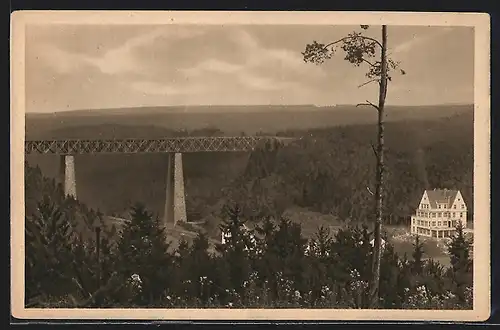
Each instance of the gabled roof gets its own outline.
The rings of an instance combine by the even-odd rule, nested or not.
[[[435,189],[433,190],[426,190],[427,195],[431,208],[437,208],[438,203],[442,204],[446,204],[449,206],[446,208],[451,208],[452,205],[458,193],[458,190],[439,189]]]

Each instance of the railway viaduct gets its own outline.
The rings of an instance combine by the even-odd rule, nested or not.
[[[187,221],[184,187],[183,162],[182,157],[183,153],[204,152],[251,152],[258,149],[265,150],[272,150],[279,147],[293,139],[289,138],[266,136],[241,136],[237,137],[183,137],[155,139],[75,140],[37,140],[25,141],[25,155],[40,154],[52,154],[60,157],[60,170],[61,180],[64,184],[64,193],[77,199],[77,186],[75,172],[75,155],[84,154],[130,154],[153,153],[164,153],[168,156],[165,210],[163,219],[165,224],[175,224],[179,221]]]

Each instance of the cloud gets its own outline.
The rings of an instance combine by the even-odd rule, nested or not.
[[[48,54],[44,58],[46,62],[58,72],[63,73],[78,69],[86,65],[97,68],[100,72],[110,75],[132,73],[143,73],[144,60],[134,52],[141,47],[148,48],[154,47],[155,42],[160,38],[164,44],[176,40],[190,38],[201,35],[205,32],[200,29],[172,29],[171,27],[163,26],[151,30],[147,32],[131,38],[120,45],[102,52],[102,55],[94,56],[85,54],[73,53],[63,50],[54,44],[43,44],[39,46],[43,49],[38,52]],[[100,44],[96,47],[101,47],[105,48],[106,44]]]
[[[293,87],[295,85],[292,83],[280,81],[273,79],[269,77],[261,76],[247,72],[243,74],[238,77],[240,82],[245,86],[249,87],[254,90],[266,91],[270,91]]]
[[[77,54],[70,53],[59,48],[54,45],[45,44],[35,46],[35,54],[29,54],[35,56],[37,60],[41,60],[58,74],[68,74],[77,70],[82,69],[82,65],[84,62],[84,57]]]
[[[414,34],[412,39],[408,40],[394,47],[392,53],[403,53],[408,52],[415,48],[415,47],[423,44],[450,32],[453,31],[453,27],[443,27],[445,28],[440,28],[437,32],[431,33],[424,35],[418,36]]]
[[[165,84],[146,81],[138,81],[130,84],[132,89],[139,92],[144,95],[162,95],[166,96],[179,95],[187,95],[201,92],[205,89],[200,85],[196,85],[192,84],[188,86],[181,86],[177,84],[175,85],[164,83]]]
[[[122,45],[107,52],[101,57],[95,58],[87,58],[86,60],[100,69],[102,73],[111,74],[133,72],[141,71],[141,59],[134,56],[134,50],[140,47],[153,45],[157,39],[163,39],[162,42],[169,40],[189,38],[203,34],[203,30],[186,30],[174,31],[170,28],[164,26],[155,29],[146,34],[135,37],[130,39]]]
[[[324,72],[318,67],[306,66],[298,53],[288,49],[263,46],[256,37],[243,29],[238,29],[230,32],[227,39],[232,43],[228,48],[234,50],[228,54],[233,59],[209,58],[198,62],[193,66],[176,70],[181,74],[183,79],[196,79],[196,81],[204,81],[209,85],[213,80],[221,91],[238,82],[241,86],[240,88],[261,92],[300,88],[303,80],[312,77],[324,76]]]
[[[289,49],[268,47],[261,45],[257,39],[247,31],[241,29],[235,31],[232,35],[232,39],[239,45],[241,46],[247,57],[247,65],[253,67],[265,66],[272,68],[276,68],[276,65],[281,65],[283,70],[291,70],[295,72],[311,76],[324,76],[325,74],[322,68],[318,66],[306,66],[301,56],[299,51]]]
[[[175,104],[317,103],[354,103],[376,94],[370,87],[357,90],[356,86],[364,82],[364,71],[354,69],[340,57],[322,66],[304,64],[300,53],[305,42],[325,33],[324,26],[291,31],[289,27],[187,26],[173,24],[166,26],[111,26],[105,29],[84,26],[52,27],[59,35],[45,31],[42,38],[38,29],[33,29],[26,42],[27,104],[35,111],[48,111],[66,109]],[[442,85],[457,86],[469,82],[472,76],[461,69],[472,60],[465,50],[471,46],[457,40],[473,40],[473,31],[464,36],[458,32],[444,38],[434,39],[451,30],[443,27],[394,29],[389,40],[401,57],[404,69],[411,74],[395,81],[390,97],[401,102],[440,102]],[[430,91],[417,89],[412,86],[428,86]],[[455,55],[451,60],[447,55],[452,50]],[[412,89],[419,92],[408,93]]]
[[[210,72],[226,74],[232,74],[236,73],[244,68],[244,65],[234,64],[213,58],[201,62],[195,66],[190,68],[183,68],[178,70],[183,73],[187,78],[193,77],[197,77],[205,73]]]

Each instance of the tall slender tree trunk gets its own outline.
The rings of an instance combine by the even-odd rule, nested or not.
[[[101,251],[100,244],[100,237],[101,229],[100,227],[96,227],[95,229],[96,239],[96,246],[97,266],[97,278],[98,288],[100,288],[101,284],[101,266],[100,249]]]
[[[377,157],[376,180],[375,207],[375,211],[376,217],[374,227],[374,248],[372,270],[372,276],[370,286],[370,308],[377,308],[379,303],[379,289],[380,275],[381,253],[381,241],[382,219],[383,202],[384,168],[384,117],[385,113],[384,109],[387,90],[387,57],[386,53],[387,47],[387,26],[383,24],[382,29],[381,69],[381,74],[379,86],[378,119],[378,134]]]

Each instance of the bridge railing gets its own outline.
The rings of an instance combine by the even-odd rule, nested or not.
[[[239,136],[237,137],[190,137],[174,138],[152,139],[131,139],[81,140],[70,139],[60,140],[34,140],[25,142],[25,154],[85,154],[108,153],[175,153],[204,152],[227,152],[250,151],[262,146],[280,144],[283,138],[260,136]]]

